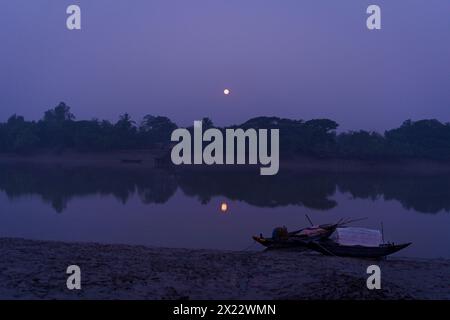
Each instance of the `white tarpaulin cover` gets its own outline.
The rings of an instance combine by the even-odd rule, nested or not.
[[[373,247],[377,247],[382,244],[382,235],[379,230],[375,230],[363,228],[357,228],[349,227],[347,228],[337,228],[330,238],[334,241],[342,245],[350,245],[348,246],[357,245]]]

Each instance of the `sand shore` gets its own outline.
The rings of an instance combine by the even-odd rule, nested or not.
[[[169,249],[137,246],[50,242],[0,238],[0,299],[7,299],[234,299],[445,299],[450,299],[450,260],[439,259],[427,260],[393,258],[386,261],[376,261],[322,256],[311,252],[236,252],[205,250]],[[382,272],[382,290],[369,291],[366,286],[366,268],[372,264],[378,264]],[[66,267],[73,264],[81,267],[82,291],[69,291],[66,287]]]

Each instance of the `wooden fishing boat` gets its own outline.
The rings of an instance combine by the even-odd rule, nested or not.
[[[399,244],[382,244],[376,247],[363,246],[359,245],[341,245],[331,240],[324,240],[326,241],[309,242],[307,247],[323,254],[331,256],[347,257],[368,258],[381,258],[397,252],[411,245],[411,243]]]
[[[309,243],[312,241],[316,241],[327,238],[335,231],[339,224],[323,224],[325,225],[314,226],[306,228],[301,229],[293,232],[288,233],[285,238],[266,238],[261,235],[259,236],[253,236],[254,240],[267,248],[271,249],[292,248],[307,248]]]
[[[283,240],[276,240],[272,238],[268,238],[257,236],[253,236],[253,240],[254,240],[265,247],[269,249],[277,249],[298,248],[302,248],[307,249],[308,241],[303,239],[300,239],[295,237],[291,237],[287,239]]]
[[[379,230],[375,230],[364,228],[337,228],[329,238],[307,243],[309,248],[327,255],[345,257],[370,258],[381,258],[397,252],[409,246],[411,243],[398,244],[388,243],[384,243],[382,234]]]

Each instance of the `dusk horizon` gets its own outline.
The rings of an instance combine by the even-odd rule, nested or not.
[[[170,119],[165,113],[155,114],[151,108],[142,110],[142,118],[136,118],[130,115],[130,112],[126,111],[120,112],[116,115],[109,118],[103,119],[93,116],[89,117],[87,114],[85,119],[77,116],[76,112],[77,108],[72,106],[70,103],[66,103],[64,100],[60,100],[60,102],[43,108],[40,117],[33,118],[29,118],[19,113],[15,113],[5,117],[5,119],[0,119],[0,123],[5,122],[13,116],[18,116],[23,117],[27,121],[33,121],[35,122],[43,120],[44,112],[54,108],[60,103],[68,104],[74,114],[74,121],[92,121],[96,120],[100,121],[104,120],[115,124],[124,114],[129,114],[132,120],[136,122],[136,126],[139,126],[140,121],[146,116],[166,117]],[[329,117],[310,118],[296,117],[298,118],[284,117],[280,116],[276,113],[268,114],[256,114],[248,118],[243,118],[236,122],[227,123],[210,117],[209,114],[201,115],[197,118],[192,118],[192,120],[183,120],[176,124],[180,127],[188,127],[192,126],[194,121],[199,121],[205,118],[211,119],[218,127],[226,127],[239,125],[249,120],[262,117],[271,117],[283,119],[306,121],[324,119],[335,120]],[[337,129],[337,132],[354,132],[361,131],[374,132],[382,134],[386,131],[401,126],[404,122],[409,121],[415,122],[420,121],[425,121],[436,120],[444,124],[450,124],[450,119],[428,118],[406,118],[400,121],[400,122],[389,127],[374,129],[368,129],[363,127],[353,128],[343,128],[340,123]]]
[[[262,115],[297,119],[330,118],[341,124],[340,130],[367,130],[381,131],[400,125],[404,120],[437,119],[443,122],[450,121],[450,96],[447,89],[450,85],[450,68],[447,58],[450,54],[450,43],[445,36],[450,24],[447,14],[450,8],[448,1],[437,1],[430,7],[419,1],[409,1],[406,10],[402,2],[378,1],[384,7],[383,22],[385,28],[374,33],[366,31],[364,14],[369,1],[350,1],[343,3],[324,1],[284,1],[280,3],[254,1],[222,1],[194,6],[184,1],[136,1],[130,6],[127,1],[78,1],[84,8],[82,28],[78,33],[64,28],[65,16],[60,14],[72,2],[66,0],[56,3],[46,0],[32,3],[20,0],[3,4],[0,31],[2,52],[0,83],[0,120],[5,121],[13,112],[33,121],[39,119],[41,113],[63,100],[75,109],[80,119],[102,118],[112,121],[125,112],[138,119],[148,113],[168,116],[181,125],[186,125],[204,116],[212,118],[219,125],[242,122],[244,118]],[[223,95],[225,87],[233,92],[228,96]]]

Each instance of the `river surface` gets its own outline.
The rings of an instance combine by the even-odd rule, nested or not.
[[[308,225],[305,214],[309,215],[314,223],[331,223],[343,218],[368,218],[352,225],[379,229],[383,223],[385,240],[398,243],[413,241],[413,245],[397,254],[401,256],[429,258],[450,257],[450,176],[443,175],[347,174],[310,172],[304,173],[280,171],[277,176],[263,177],[256,172],[235,171],[221,172],[180,172],[146,169],[131,166],[110,168],[98,167],[70,167],[39,165],[0,165],[0,237],[20,237],[29,239],[111,243],[137,244],[164,247],[240,250],[244,249],[257,250],[262,249],[252,242],[251,236],[262,233],[269,236],[274,227],[286,225],[290,231]]]

